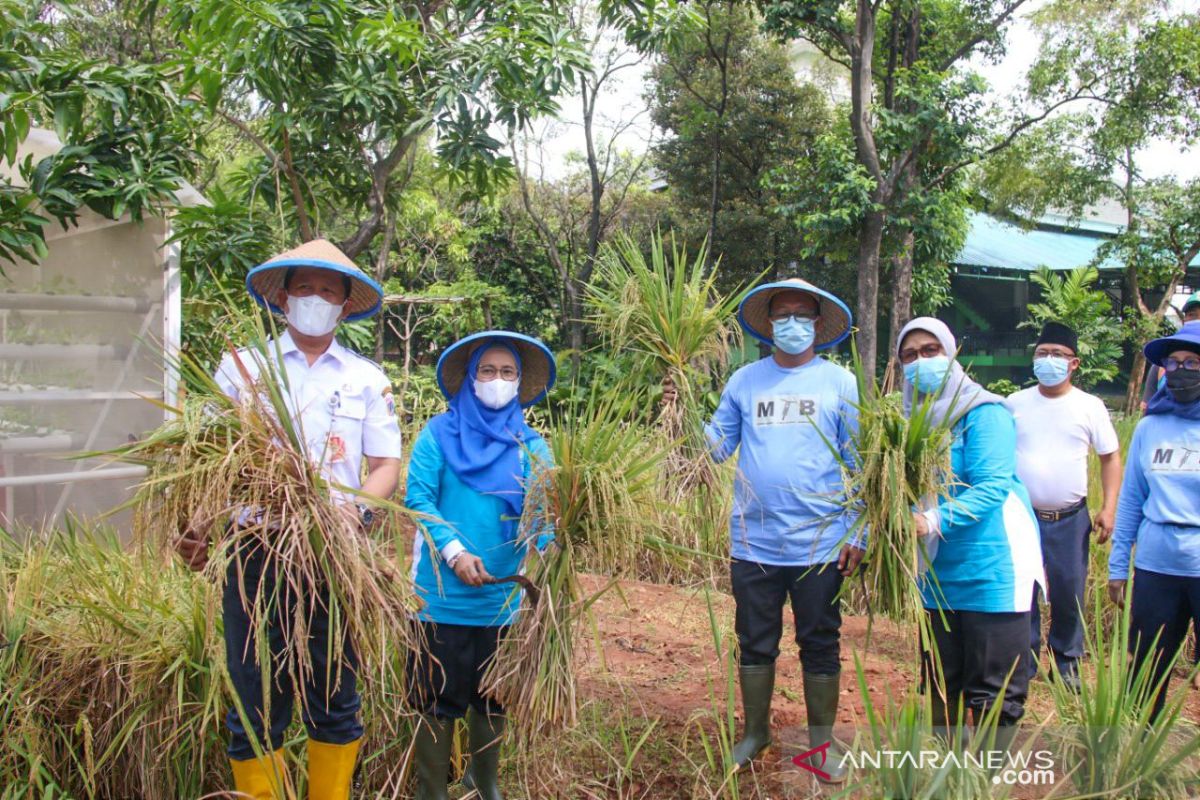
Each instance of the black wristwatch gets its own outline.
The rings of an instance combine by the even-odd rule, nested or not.
[[[375,511],[368,505],[361,503],[356,503],[361,527],[365,529],[371,527],[375,518]]]

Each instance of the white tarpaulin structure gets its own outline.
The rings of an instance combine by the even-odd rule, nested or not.
[[[170,218],[148,217],[138,224],[126,216],[112,221],[85,208],[79,210],[78,225],[65,230],[53,221],[46,229],[49,255],[40,263],[2,263],[0,281],[0,525],[10,530],[61,523],[66,513],[90,518],[122,504],[141,475],[140,468],[72,458],[77,453],[111,448],[161,425],[164,411],[145,398],[173,398],[175,382],[167,354],[179,352],[181,310],[178,248],[165,242],[171,237]],[[34,130],[23,144],[20,159],[30,152],[36,161],[57,151],[62,145],[51,131]],[[195,190],[186,186],[179,194],[179,201],[190,205],[204,202]],[[20,177],[8,172],[10,182]]]

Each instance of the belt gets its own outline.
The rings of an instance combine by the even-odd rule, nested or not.
[[[1073,515],[1086,508],[1087,502],[1086,498],[1079,501],[1075,504],[1066,508],[1051,511],[1035,509],[1035,514],[1039,520],[1043,521],[1054,522],[1060,521]]]

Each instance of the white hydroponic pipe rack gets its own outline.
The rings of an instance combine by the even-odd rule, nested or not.
[[[114,467],[85,471],[37,474],[8,477],[0,477],[0,488],[15,488],[48,484],[69,484],[118,479],[140,478],[146,474],[146,468],[138,466],[125,466],[123,467]]]

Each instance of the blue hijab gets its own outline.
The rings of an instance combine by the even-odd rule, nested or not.
[[[1145,415],[1164,414],[1172,414],[1190,420],[1200,420],[1200,400],[1187,404],[1182,404],[1178,402],[1166,387],[1161,387],[1153,396],[1148,403],[1145,411]]]
[[[503,347],[512,354],[520,371],[521,361],[518,351],[501,340],[478,347],[470,358],[462,385],[449,403],[449,410],[432,418],[428,424],[450,468],[463,483],[482,494],[495,495],[505,503],[514,517],[522,514],[525,492],[520,452],[523,443],[539,437],[538,433],[526,424],[518,396],[500,409],[491,409],[481,403],[474,394],[474,381],[478,365],[485,351],[495,346]],[[511,532],[515,539],[516,525]]]

